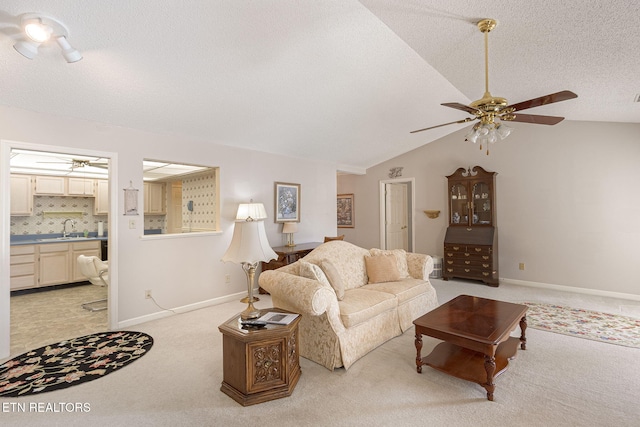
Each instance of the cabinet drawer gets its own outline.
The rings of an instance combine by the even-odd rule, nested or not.
[[[22,264],[35,262],[35,254],[27,254],[25,255],[14,255],[10,256],[10,265]]]
[[[35,265],[32,261],[32,263],[24,264],[12,265],[10,268],[10,275],[12,278],[17,276],[34,275],[35,273]]]
[[[10,249],[10,256],[17,255],[34,254],[35,252],[35,246],[33,245],[20,245],[16,246],[11,246]]]
[[[36,286],[35,277],[33,274],[28,276],[12,277],[10,279],[10,290],[14,290],[26,288],[32,288]]]
[[[96,240],[90,240],[92,241],[80,242],[73,242],[72,244],[72,248],[74,251],[81,250],[90,250],[99,249],[100,247],[100,241]]]
[[[39,249],[40,253],[64,252],[69,250],[69,244],[67,243],[56,243],[52,244],[42,244]]]

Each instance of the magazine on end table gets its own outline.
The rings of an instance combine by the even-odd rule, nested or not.
[[[256,320],[265,322],[269,324],[287,325],[297,318],[298,314],[293,313],[285,314],[287,313],[272,312],[268,312]]]

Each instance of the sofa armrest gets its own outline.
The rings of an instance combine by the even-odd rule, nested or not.
[[[333,300],[337,300],[335,293],[317,281],[277,270],[269,270],[261,273],[259,277],[259,285],[273,296],[272,297],[286,307],[278,307],[304,315],[319,316],[326,312]]]
[[[407,252],[407,261],[409,273],[411,277],[424,280],[428,280],[430,274],[434,268],[434,264],[433,259],[430,255],[414,253]]]

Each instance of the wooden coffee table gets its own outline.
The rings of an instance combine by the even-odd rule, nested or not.
[[[461,295],[417,319],[413,322],[415,326],[416,365],[418,374],[422,372],[422,365],[427,365],[458,378],[478,383],[486,389],[488,400],[493,401],[495,387],[494,379],[506,370],[510,359],[514,359],[519,343],[522,350],[526,349],[525,331],[527,326],[526,315],[528,306],[465,295]],[[422,334],[442,340],[427,357],[421,358]],[[511,337],[510,333],[519,325],[522,333],[519,338]]]

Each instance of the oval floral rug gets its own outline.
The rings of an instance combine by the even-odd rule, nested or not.
[[[0,365],[0,397],[14,397],[42,393],[57,390],[97,379],[126,366],[146,354],[153,345],[153,337],[140,332],[114,331],[89,335],[45,346],[20,355]]]

